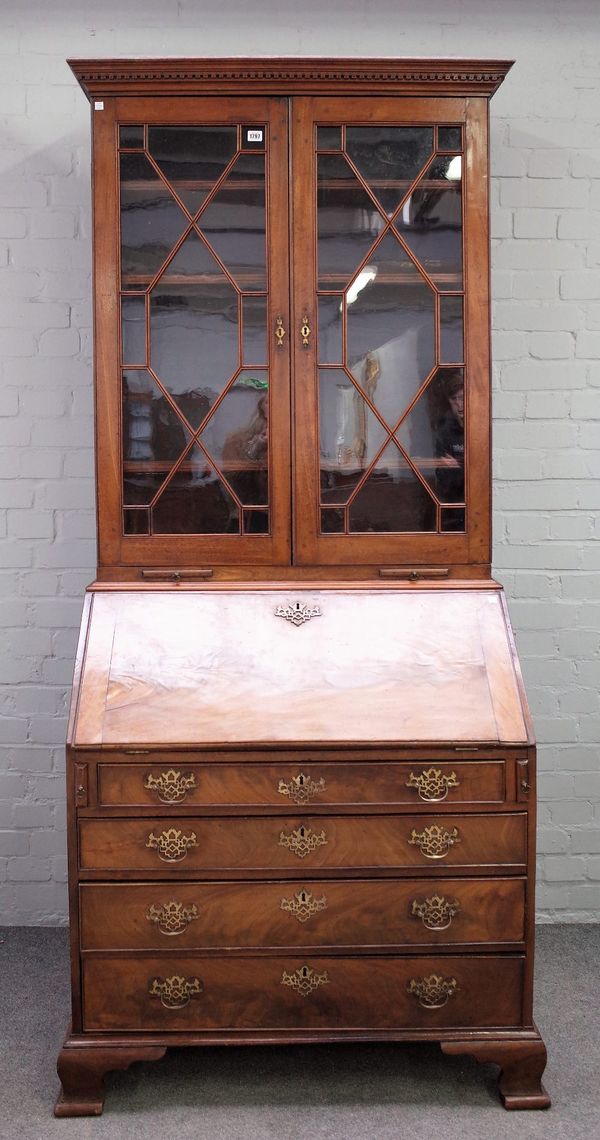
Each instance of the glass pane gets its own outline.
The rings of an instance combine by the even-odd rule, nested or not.
[[[444,508],[441,509],[441,531],[446,532],[451,531],[465,532],[465,512],[464,508]]]
[[[183,423],[148,372],[140,369],[123,372],[123,437],[124,505],[149,504],[159,489],[173,465],[190,441],[190,436]]]
[[[269,534],[269,512],[256,510],[243,510],[243,516],[244,534]]]
[[[463,327],[463,298],[459,296],[448,296],[440,295],[440,363],[462,363],[464,358]]]
[[[444,127],[440,126],[438,129],[438,148],[441,150],[453,150],[460,151],[462,148],[462,131],[460,126]]]
[[[193,534],[239,533],[240,526],[239,511],[235,501],[200,447],[195,444],[188,453],[172,478],[163,491],[152,510],[152,527],[154,533]]]
[[[145,310],[145,296],[139,297],[123,297],[121,303],[122,325],[122,343],[123,365],[146,365],[146,333]]]
[[[347,360],[352,372],[390,427],[395,425],[435,363],[435,307],[434,294],[394,236],[390,232],[383,239],[370,260],[350,287],[346,295],[347,311]]]
[[[149,151],[191,214],[196,213],[236,152],[237,148],[237,128],[232,126],[192,127],[149,127],[148,136]]]
[[[440,289],[462,289],[462,217],[461,194],[461,157],[457,155],[436,158],[411,195],[404,204],[394,224],[408,246]]]
[[[341,155],[320,155],[318,159],[317,216],[318,240],[319,289],[334,290],[345,287],[349,279],[356,270],[385,224],[383,218],[345,160]]]
[[[241,131],[242,139],[242,147],[244,150],[253,149],[264,149],[266,145],[266,129],[264,125],[257,125],[255,126],[243,126]]]
[[[246,291],[261,291],[266,289],[266,226],[265,203],[265,153],[249,153],[241,155],[215,197],[201,214],[197,224],[240,288]]]
[[[318,297],[318,354],[319,362],[323,364],[343,364],[342,323],[343,295],[327,297]]]
[[[150,526],[149,509],[145,508],[126,508],[123,512],[123,531],[125,535],[145,535],[149,534]]]
[[[238,367],[238,294],[199,237],[193,231],[186,239],[150,294],[150,326],[151,330],[150,361],[152,367],[184,413],[193,427],[198,427]]]
[[[395,444],[390,442],[349,508],[349,532],[417,532],[436,530],[436,517],[435,504],[408,464]]]
[[[321,533],[344,533],[344,515],[345,513],[343,509],[323,509],[321,512]]]
[[[218,407],[201,435],[201,442],[241,502],[247,505],[266,505],[268,501],[268,386],[267,373],[242,372]]]
[[[119,145],[123,148],[130,148],[143,149],[144,145],[144,128],[140,125],[121,125],[119,128]]]
[[[121,181],[120,185],[121,251],[122,282],[124,288],[140,286],[144,288],[158,271],[189,223],[185,215],[168,189],[144,155],[124,153],[120,155]]]
[[[371,462],[383,445],[387,435],[385,430],[346,373],[341,370],[322,369],[320,373],[320,436],[321,500],[323,504],[346,502]]]
[[[444,369],[438,371],[419,398],[417,402],[396,433],[397,437],[440,501],[446,503],[460,503],[464,501],[464,394],[462,369]]]
[[[421,169],[433,151],[433,129],[429,127],[398,127],[383,125],[382,126],[346,127],[346,151],[388,215],[393,214]]]
[[[267,331],[266,327],[267,313],[267,298],[263,296],[242,296],[243,331],[243,363],[247,365],[265,365],[267,361]]]
[[[319,126],[317,129],[317,146],[319,150],[341,150],[341,126]]]

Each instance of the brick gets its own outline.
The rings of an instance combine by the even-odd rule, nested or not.
[[[545,869],[546,877],[551,881],[557,881],[570,882],[583,879],[585,876],[585,861],[581,857],[550,855],[545,862]]]
[[[540,854],[566,854],[569,849],[569,837],[567,833],[556,828],[545,827],[539,829],[537,835],[537,849]]]
[[[27,855],[28,851],[28,836],[25,832],[21,832],[13,830],[0,830],[0,853],[5,856],[16,856]]]
[[[558,213],[549,210],[529,209],[520,209],[515,212],[513,228],[515,238],[546,238],[551,239],[556,238]]]
[[[589,151],[581,151],[573,154],[571,158],[571,175],[576,178],[600,178],[600,154]],[[597,93],[594,91],[593,96],[596,102],[596,116],[597,114]]]
[[[39,340],[39,352],[44,355],[60,357],[76,355],[80,350],[80,339],[78,331],[72,327],[68,329],[49,329],[42,333]]]
[[[29,745],[25,748],[12,748],[7,751],[7,760],[10,768],[27,773],[32,769],[38,772],[51,770],[53,761],[52,750],[48,747],[40,747]]]
[[[588,574],[583,573],[567,575],[561,578],[562,592],[564,596],[575,599],[586,599],[597,596],[599,586],[597,574]],[[566,516],[563,521],[578,521],[580,516]],[[583,519],[583,523],[589,524],[588,519]],[[582,537],[574,535],[569,537]],[[600,671],[600,662],[598,668]]]
[[[51,327],[60,328],[66,328],[69,324],[69,304],[43,301],[28,303],[21,301],[4,303],[0,309],[0,326],[4,329],[23,328],[38,331]],[[0,195],[1,193],[1,179],[0,181]]]
[[[50,631],[28,628],[10,632],[5,637],[6,649],[16,659],[49,655],[51,651]]]
[[[0,389],[0,416],[5,417],[11,417],[17,415],[19,409],[18,388],[7,388]]]
[[[33,334],[29,331],[25,329],[0,329],[0,353],[3,358],[14,357],[32,356],[36,354],[37,350],[37,342]]]
[[[21,408],[24,413],[39,418],[64,418],[65,425],[70,426],[70,420],[67,416],[70,403],[68,390],[62,389],[52,389],[31,388],[22,390],[21,397]],[[53,333],[68,333],[72,330],[49,330],[49,333],[44,333],[40,339],[40,352],[43,339]],[[49,426],[48,431],[57,430]]]
[[[60,598],[49,600],[41,600],[36,602],[34,609],[34,619],[37,625],[48,628],[79,627],[80,625],[83,602],[83,598],[75,600]]]
[[[26,857],[14,857],[9,859],[8,866],[8,879],[22,881],[46,881],[51,878],[52,870],[52,866],[50,860],[28,856]]]
[[[495,361],[512,360],[517,360],[527,356],[528,348],[528,341],[527,336],[524,332],[503,331],[494,329],[492,332],[492,356]],[[569,337],[571,334],[559,334]]]
[[[515,272],[512,276],[512,294],[515,298],[524,299],[554,299],[558,296],[559,288],[559,281],[558,274],[545,270],[523,271]],[[496,297],[500,296],[495,292]]]
[[[562,273],[560,280],[560,296],[568,300],[581,298],[586,299],[600,299],[600,275],[592,270],[582,270]]]
[[[538,208],[587,207],[589,200],[589,189],[586,183],[568,178],[560,179],[551,179],[530,178],[526,179],[502,179],[500,187],[500,206]]]
[[[536,391],[527,393],[526,400],[526,417],[536,419],[561,419],[569,414],[569,397],[566,393],[559,391]]]
[[[0,237],[7,238],[22,238],[26,236],[27,230],[27,216],[23,213],[19,213],[13,209],[0,209]]]
[[[585,330],[581,330],[576,333],[576,346],[575,353],[577,357],[592,358],[600,358],[600,331],[596,332],[592,332]]]
[[[73,417],[66,416],[60,419],[52,419],[48,418],[33,421],[31,433],[31,442],[33,447],[42,446],[68,447],[73,440],[90,439],[90,445],[93,437],[93,424],[91,418]]]
[[[37,479],[55,479],[61,474],[63,463],[63,456],[61,452],[55,449],[39,449],[33,450],[29,448],[21,448],[18,458],[19,475],[26,478]]]
[[[75,479],[70,478],[60,481],[49,480],[40,488],[36,495],[36,505],[43,508],[76,509],[81,507],[92,509],[95,501],[95,493],[93,480]]]
[[[54,522],[53,515],[49,512],[16,509],[8,511],[8,532],[18,538],[52,538],[54,534]]]
[[[40,570],[35,570],[21,574],[21,592],[26,595],[34,596],[55,595],[58,591],[59,578],[57,573],[44,569]]]
[[[579,245],[563,243],[558,244],[553,238],[548,240],[536,240],[502,241],[493,251],[493,265],[499,269],[547,270],[576,269],[584,266],[584,251]]]
[[[15,828],[24,828],[47,827],[52,825],[53,817],[51,806],[47,804],[33,803],[16,803],[13,808],[13,820]]]
[[[579,308],[574,305],[569,305],[562,302],[558,304],[526,303],[522,301],[512,300],[499,302],[494,305],[494,324],[501,329],[513,329],[529,331],[547,331],[554,332],[558,330],[575,331],[581,327],[581,314]]]
[[[576,774],[573,779],[575,795],[584,797],[596,800],[600,800],[600,772],[592,773]]]
[[[576,855],[583,853],[590,853],[595,854],[600,852],[600,829],[589,829],[587,830],[575,831],[572,836],[571,850]]]
[[[569,154],[567,150],[535,148],[529,156],[528,167],[529,176],[535,178],[559,178],[566,175],[569,161]]]
[[[524,362],[508,362],[502,366],[501,379],[502,389],[529,391],[533,389],[544,391],[587,388],[587,365],[578,361],[561,362],[529,360]]]
[[[72,238],[76,234],[77,216],[75,210],[56,210],[46,209],[39,211],[31,211],[31,233],[34,238],[48,239],[57,238]]]
[[[0,207],[16,207],[20,209],[27,207],[42,207],[46,206],[47,196],[46,189],[43,183],[26,178],[8,178],[4,176],[0,180]]]
[[[586,420],[595,419],[600,419],[600,389],[597,390],[588,389],[574,392],[571,394],[571,416],[576,419],[582,419]]]
[[[44,558],[44,564],[51,568],[88,567],[94,562],[96,551],[95,541],[82,539],[58,540],[47,547]]]
[[[591,528],[590,521],[586,516],[578,515],[557,515],[550,518],[550,538],[561,539],[575,541],[585,541],[591,538]]]
[[[577,240],[588,241],[593,237],[600,237],[600,217],[587,210],[569,210],[559,213],[557,229],[557,237],[562,240]]]

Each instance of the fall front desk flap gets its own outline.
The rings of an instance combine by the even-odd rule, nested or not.
[[[527,742],[526,718],[501,596],[499,590],[290,590],[193,590],[92,592],[79,683],[75,688],[71,741],[78,746],[129,744],[293,743],[455,741],[523,744]]]

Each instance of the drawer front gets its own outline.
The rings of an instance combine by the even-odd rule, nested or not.
[[[309,805],[380,803],[400,804],[449,803],[499,803],[505,800],[505,761],[467,762],[419,761],[398,763],[315,763],[237,764],[231,763],[213,764],[161,762],[160,758],[154,763],[98,763],[98,805],[103,806],[147,806],[168,805],[175,809],[181,805],[264,805],[296,811]]]
[[[521,1020],[521,994],[524,959],[518,956],[378,958],[291,957],[259,958],[154,957],[109,959],[97,955],[83,961],[84,1030],[118,1030],[175,1031],[283,1029],[370,1029],[517,1026]]]
[[[416,946],[513,943],[524,940],[524,879],[488,879],[311,881],[268,883],[203,883],[83,884],[80,888],[81,945],[83,950],[159,950],[171,953],[176,949],[318,946]]]
[[[228,871],[279,870],[304,876],[308,869],[381,869],[453,866],[523,867],[526,854],[526,814],[520,813],[476,815],[428,815],[225,818],[196,818],[84,819],[79,821],[80,866],[82,870],[153,871],[167,876],[177,869],[177,874],[197,871],[223,873]]]

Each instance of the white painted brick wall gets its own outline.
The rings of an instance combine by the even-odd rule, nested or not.
[[[66,915],[63,759],[67,698],[84,585],[94,576],[94,496],[92,475],[89,132],[89,109],[64,62],[65,56],[222,54],[443,55],[517,58],[517,63],[492,103],[492,222],[494,275],[495,567],[507,590],[540,745],[539,913],[544,920],[597,920],[600,912],[600,195],[600,11],[595,0],[423,0],[417,5],[399,0],[279,0],[272,5],[246,0],[108,0],[100,4],[4,0],[0,12],[0,618],[3,651],[0,660],[0,912],[3,922],[58,923]]]

